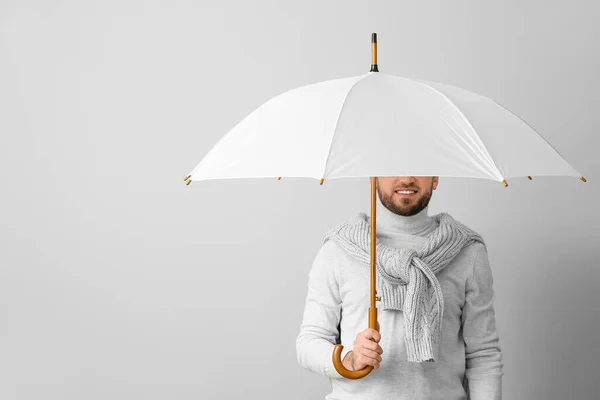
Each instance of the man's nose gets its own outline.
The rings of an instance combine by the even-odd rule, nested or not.
[[[399,183],[413,183],[415,180],[416,182],[416,177],[412,176],[399,176],[398,179]]]

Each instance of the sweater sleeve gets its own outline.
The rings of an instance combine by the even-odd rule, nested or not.
[[[501,400],[502,393],[503,360],[499,340],[499,334],[496,326],[494,304],[493,276],[486,249],[482,244],[481,249],[474,255],[473,270],[472,274],[467,281],[464,306],[462,312],[463,337],[465,342],[466,362],[466,376],[468,381],[469,395],[469,400]]]
[[[340,333],[338,326],[340,321],[341,305],[339,275],[335,253],[336,242],[330,240],[321,246],[312,264],[308,277],[308,290],[300,332],[296,340],[297,360],[302,367],[311,371],[333,378],[343,378],[334,368],[332,357],[334,345],[340,342]],[[342,360],[352,349],[345,345],[341,353]]]

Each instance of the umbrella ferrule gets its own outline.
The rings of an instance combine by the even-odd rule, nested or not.
[[[370,72],[379,72],[377,62],[377,34],[373,32],[372,37],[372,60]]]

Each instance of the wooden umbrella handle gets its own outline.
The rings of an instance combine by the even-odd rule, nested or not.
[[[343,349],[343,345],[339,344],[335,344],[332,357],[335,369],[344,377],[350,379],[359,379],[364,377],[370,373],[373,369],[373,366],[367,366],[360,370],[353,371],[346,368],[343,364],[341,358],[341,354]],[[369,307],[369,328],[377,329],[377,307]],[[373,339],[370,340],[374,341]]]
[[[375,304],[378,299],[376,295],[376,207],[376,201],[377,189],[375,177],[370,177],[371,189],[371,218],[370,222],[371,228],[371,265],[370,298],[370,306],[368,316],[368,327],[377,330],[378,321],[377,320],[377,309]],[[361,370],[351,371],[344,367],[341,358],[341,354],[344,346],[340,344],[335,344],[332,357],[334,366],[337,372],[344,377],[350,379],[360,379],[367,375],[373,370],[373,366],[367,366]]]
[[[358,379],[362,378],[367,375],[373,370],[373,366],[367,366],[361,370],[353,371],[346,369],[343,365],[341,359],[341,353],[344,346],[340,344],[336,344],[334,347],[333,356],[333,360],[335,368],[343,377],[350,379]]]

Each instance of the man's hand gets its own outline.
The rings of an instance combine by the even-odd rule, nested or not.
[[[379,332],[380,328],[379,322],[377,322],[377,330],[369,328],[358,333],[354,342],[354,349],[348,353],[342,362],[345,368],[352,371],[360,370],[369,365],[373,366],[375,371],[378,369],[382,360],[381,355],[383,351],[379,344],[381,337]]]

